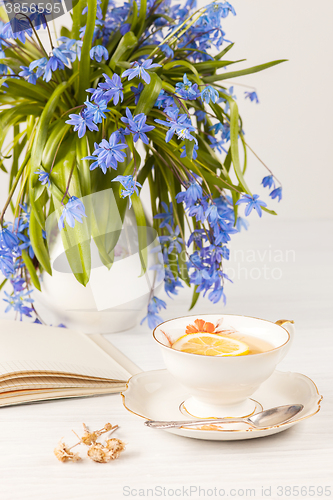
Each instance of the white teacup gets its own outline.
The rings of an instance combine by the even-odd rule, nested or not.
[[[249,398],[274,371],[278,363],[282,360],[289,350],[294,332],[293,322],[288,320],[280,320],[275,323],[265,320],[243,316],[231,315],[195,315],[169,320],[159,325],[153,332],[153,336],[160,346],[165,364],[167,369],[179,383],[188,390],[189,398],[184,402],[183,407],[190,415],[201,418],[230,416],[230,417],[251,415],[258,407],[258,403]],[[187,326],[193,324],[197,318],[218,325],[218,330],[233,329],[242,334],[260,339],[270,343],[273,348],[264,352],[239,356],[209,356],[187,353],[174,349],[170,346],[184,334]]]

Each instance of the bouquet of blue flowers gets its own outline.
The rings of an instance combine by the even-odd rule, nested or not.
[[[77,240],[78,253],[68,253],[67,257],[77,279],[85,287],[90,275],[90,248],[83,243],[82,231],[86,240],[94,236],[92,226],[86,223],[86,208],[81,198],[112,188],[122,218],[128,208],[134,212],[139,227],[149,224],[139,195],[146,182],[150,189],[152,223],[159,236],[165,289],[168,295],[174,295],[184,283],[193,287],[192,307],[201,293],[214,303],[225,299],[223,261],[229,258],[228,243],[232,235],[248,224],[238,213],[239,205],[244,204],[246,217],[254,209],[261,216],[262,210],[275,214],[250,189],[244,178],[248,147],[233,90],[226,81],[280,64],[280,60],[241,70],[228,70],[235,62],[228,57],[234,44],[226,40],[222,25],[227,17],[236,13],[228,1],[217,1],[197,10],[196,0],[185,0],[176,4],[168,0],[131,0],[124,2],[109,0],[78,0],[72,11],[72,30],[62,27],[59,39],[53,39],[48,25],[48,11],[39,8],[18,14],[9,21],[3,8],[0,12],[0,168],[9,174],[9,195],[0,216],[0,269],[6,281],[11,283],[13,292],[6,292],[7,311],[13,308],[22,317],[33,313],[32,285],[40,290],[39,274],[43,272],[52,273],[45,235],[45,221],[52,212],[57,211],[59,230]],[[152,294],[148,306],[147,323],[152,327],[162,321],[159,314],[165,303]],[[270,170],[261,183],[271,190],[270,197],[281,199],[281,186]],[[107,265],[112,265],[110,254],[115,244],[110,248],[98,248]],[[48,31],[50,51],[46,50],[38,33],[42,29]],[[256,91],[247,91],[244,96],[258,103]],[[15,217],[4,220],[8,206]],[[80,259],[80,271],[75,270],[75,259]]]

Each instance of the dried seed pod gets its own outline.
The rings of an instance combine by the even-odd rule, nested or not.
[[[113,459],[112,454],[112,453],[108,448],[104,447],[101,443],[97,443],[97,444],[92,445],[88,450],[87,454],[89,458],[96,462],[101,463],[106,463]]]
[[[57,446],[54,450],[54,453],[58,460],[62,462],[71,461],[75,462],[81,460],[81,459],[78,453],[74,453],[68,448],[64,442],[60,441]]]

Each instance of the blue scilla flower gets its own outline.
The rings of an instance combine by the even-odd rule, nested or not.
[[[148,305],[147,314],[142,320],[140,324],[142,324],[146,319],[148,323],[148,327],[152,329],[156,328],[159,324],[163,322],[163,320],[158,314],[162,308],[166,309],[166,303],[162,300],[155,296],[153,296],[150,301]]]
[[[149,132],[155,128],[154,126],[147,125],[146,122],[147,116],[142,113],[140,114],[141,116],[137,115],[135,121],[131,121],[127,124],[129,129],[132,133],[134,142],[137,142],[140,138],[145,144],[149,144],[149,140],[146,134],[148,132]]]
[[[5,277],[7,279],[11,277],[11,276],[14,272],[14,263],[13,256],[11,252],[8,248],[0,248],[0,270]]]
[[[183,288],[183,286],[179,278],[175,278],[171,270],[167,270],[164,280],[164,287],[165,291],[170,298],[172,296],[169,294],[175,295],[179,294],[178,293],[178,288]]]
[[[213,225],[217,223],[219,218],[219,213],[217,205],[213,203],[210,203],[205,213],[205,215],[211,225]]]
[[[203,244],[208,238],[206,231],[203,229],[195,229],[191,234],[188,240],[187,244],[188,248],[193,242],[197,247],[202,248]]]
[[[160,50],[165,54],[167,58],[173,59],[174,57],[174,52],[168,44],[161,44],[163,45],[159,46]]]
[[[34,12],[30,13],[29,16],[30,22],[34,25],[37,30],[41,28],[42,26],[45,30],[47,28],[47,24],[46,15],[50,12],[46,11],[43,7]]]
[[[120,138],[117,130],[116,132],[112,133],[108,142],[105,138],[99,143],[94,143],[95,149],[91,156],[88,156],[83,159],[95,160],[90,166],[90,170],[93,170],[99,166],[105,175],[108,168],[110,167],[116,170],[119,162],[123,162],[126,156],[122,149],[127,148],[127,144],[119,142]]]
[[[174,224],[173,213],[173,206],[171,202],[169,206],[166,203],[162,201],[161,204],[163,208],[164,212],[165,213],[160,213],[154,216],[154,219],[161,219],[162,221],[159,226],[161,228],[166,227],[167,223],[171,226],[175,225]]]
[[[219,140],[215,137],[209,135],[208,137],[211,144],[210,145],[211,148],[213,149],[217,149],[217,150],[221,155],[224,151],[224,153],[227,153],[227,151],[224,147],[224,144],[227,142],[223,139]]]
[[[69,114],[70,119],[65,122],[66,123],[74,126],[74,131],[78,131],[78,137],[81,138],[85,135],[87,127],[91,131],[97,131],[99,130],[93,119],[93,115],[85,108],[78,114]]]
[[[198,199],[202,198],[203,192],[202,193],[202,188],[201,186],[197,181],[193,180],[188,186],[185,191],[180,192],[176,195],[176,199],[177,203],[185,202],[187,208],[193,205]]]
[[[153,121],[170,128],[166,134],[165,142],[169,142],[175,133],[176,133],[178,137],[183,139],[196,140],[190,133],[191,131],[195,131],[195,127],[193,127],[190,119],[187,114],[179,114],[179,108],[168,111],[167,121],[158,119],[156,119]]]
[[[19,67],[23,70],[18,74],[30,83],[34,85],[36,85],[37,80],[37,76],[35,72],[34,71],[29,69],[30,68],[25,66],[21,66]]]
[[[211,22],[215,23],[220,21],[221,18],[226,18],[230,12],[231,13],[236,16],[236,13],[233,7],[229,2],[225,1],[226,2],[220,3],[215,2],[210,4],[207,9],[206,14]]]
[[[97,98],[94,103],[93,103],[89,101],[89,97],[87,97],[87,99],[84,104],[86,105],[86,114],[92,117],[92,119],[95,124],[102,123],[103,118],[105,119],[106,117],[105,112],[108,112],[107,103],[103,98]]]
[[[108,101],[113,100],[114,105],[117,105],[119,101],[123,102],[123,86],[121,82],[121,79],[118,74],[114,73],[111,79],[107,74],[103,74],[104,78],[105,78],[105,82],[103,82],[98,85],[99,89],[102,89],[104,93],[103,98]],[[94,94],[93,97],[95,99]]]
[[[45,70],[48,60],[46,57],[43,57],[39,59],[34,61],[29,64],[29,71],[32,71],[36,69],[37,67],[36,73],[36,77],[37,79],[44,74]]]
[[[37,174],[39,176],[38,179],[41,183],[42,185],[46,185],[47,184],[49,188],[51,184],[50,178],[50,174],[41,169],[39,169],[33,173]]]
[[[25,289],[26,281],[22,278],[19,276],[17,276],[10,280],[12,286],[15,293],[23,291]]]
[[[236,225],[236,229],[237,229],[239,233],[243,227],[246,231],[247,230],[249,226],[249,222],[245,219],[242,217],[238,216],[237,218]]]
[[[107,61],[109,57],[109,55],[108,51],[105,47],[101,45],[97,45],[97,46],[92,47],[90,51],[90,57],[93,61],[94,59],[98,62],[101,62],[103,58]]]
[[[280,186],[272,191],[269,196],[273,199],[278,198],[279,203],[280,202],[282,198],[282,187]]]
[[[29,23],[28,19],[24,18],[17,18],[15,15],[11,21],[4,24],[2,29],[1,38],[4,39],[17,39],[24,44],[26,41],[26,36],[32,37],[33,32]]]
[[[113,179],[112,182],[120,182],[123,187],[126,188],[121,191],[121,197],[126,198],[124,197],[129,197],[129,208],[131,208],[132,204],[131,197],[134,193],[139,194],[138,187],[142,188],[142,185],[134,179],[132,175],[122,176],[123,175],[119,175]]]
[[[195,111],[195,115],[197,118],[198,122],[199,122],[203,121],[205,125],[207,121],[207,115],[206,111],[202,110],[197,110]]]
[[[160,109],[163,105],[163,107],[172,107],[175,103],[173,96],[172,96],[164,91],[162,88],[157,99],[154,105]]]
[[[18,236],[7,227],[3,227],[0,231],[0,248],[4,248],[9,250],[13,250],[14,248],[18,246],[19,242]]]
[[[247,216],[251,213],[253,209],[255,209],[260,217],[262,216],[262,208],[260,207],[266,207],[267,205],[266,203],[260,200],[259,199],[259,195],[255,194],[252,196],[247,194],[243,194],[241,199],[236,202],[237,206],[243,203],[246,203],[245,211],[245,215]]]
[[[215,135],[224,130],[224,124],[220,122],[218,122],[213,125],[209,127],[209,131],[213,131]]]
[[[129,23],[124,23],[120,28],[120,34],[123,36],[131,30],[131,24]]]
[[[65,229],[64,228],[65,219],[69,227],[74,228],[75,224],[75,220],[81,223],[83,222],[82,217],[88,217],[85,213],[85,209],[84,205],[81,200],[74,196],[72,196],[67,203],[63,208],[61,215],[59,219],[58,224],[59,230]]]
[[[169,224],[166,224],[165,228],[166,227],[170,234],[168,235],[163,235],[159,237],[160,242],[162,245],[167,244],[168,244],[168,252],[169,254],[174,250],[179,253],[181,253],[182,249],[182,245],[183,241],[181,237],[179,237],[180,231],[180,229],[178,225],[176,227],[174,231]]]
[[[152,63],[152,59],[148,59],[140,63],[136,61],[133,63],[132,67],[124,71],[122,75],[124,77],[128,76],[128,80],[130,80],[136,77],[138,77],[145,81],[145,83],[149,84],[151,80],[151,78],[147,70],[157,67],[161,67],[161,65],[156,63]]]
[[[273,187],[274,188],[275,188],[275,184],[274,180],[273,175],[269,175],[269,176],[264,177],[261,183],[264,187],[268,187],[269,189]]]
[[[19,246],[20,250],[27,250],[29,255],[31,259],[33,259],[35,254],[30,240],[30,237],[22,233],[17,234],[22,242]]]
[[[22,322],[22,316],[24,315],[30,317],[33,309],[24,304],[27,303],[33,303],[34,301],[30,296],[31,292],[30,290],[26,290],[28,291],[14,293],[13,295],[9,295],[6,291],[4,293],[7,298],[2,300],[8,303],[8,304],[5,310],[6,313],[12,309],[20,314],[20,319]]]
[[[162,254],[161,250],[162,249],[157,246],[150,251],[153,255],[153,253],[157,253],[158,262],[156,263],[152,266],[150,266],[149,270],[155,271],[156,275],[155,282],[159,283],[163,280],[164,280],[166,269],[167,269],[169,264],[168,259],[167,249],[165,247]]]
[[[202,90],[201,94],[200,94],[203,101],[207,103],[208,103],[211,101],[214,103],[216,103],[219,97],[219,94],[217,90],[212,87],[213,86],[208,85]]]
[[[190,81],[185,73],[183,76],[183,82],[178,82],[176,85],[176,92],[183,98],[187,100],[193,100],[197,98],[200,94],[198,91],[198,85],[194,84]]]
[[[234,234],[238,232],[237,228],[234,227],[233,223],[226,224],[220,217],[217,222],[212,226],[215,244],[220,244],[222,243],[227,244],[230,240],[231,239],[230,234]]]
[[[259,101],[259,100],[256,92],[254,91],[251,92],[245,91],[245,98],[249,98],[251,102],[256,102],[258,105]]]
[[[138,85],[138,87],[133,86],[130,88],[133,93],[134,93],[135,99],[135,106],[138,103],[141,93],[144,88],[144,86],[141,81]]]
[[[63,50],[66,49],[66,52],[71,62],[75,62],[76,58],[80,61],[81,57],[81,49],[83,44],[83,40],[77,40],[69,38],[65,36],[60,36],[57,40],[63,43],[62,44],[58,46],[59,50]]]
[[[96,17],[101,20],[103,18],[103,14],[101,6],[102,2],[102,0],[97,0],[97,8]],[[88,13],[88,6],[86,6],[82,11],[82,15]],[[113,7],[114,2],[110,2],[112,7]]]
[[[69,61],[70,61],[67,54],[58,48],[54,48],[50,57],[49,58],[45,67],[43,78],[46,82],[50,81],[52,77],[52,73],[59,69],[61,70],[64,69],[65,65],[69,67]]]
[[[224,293],[224,287],[222,286],[217,282],[216,283],[213,290],[208,294],[208,298],[213,304],[218,303],[222,298],[222,300],[225,306],[226,304],[226,297]]]
[[[195,217],[197,222],[199,222],[204,223],[206,219],[206,214],[207,202],[203,199],[202,199],[197,202],[191,206],[187,207],[189,217]]]
[[[126,108],[126,117],[122,117],[121,120],[126,124],[128,129],[133,135],[134,142],[137,142],[140,138],[145,144],[149,144],[149,140],[146,133],[154,129],[156,127],[147,125],[146,122],[147,117],[144,113],[140,113],[137,115],[133,116],[129,108]]]

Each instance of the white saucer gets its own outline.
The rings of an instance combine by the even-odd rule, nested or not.
[[[192,428],[166,429],[167,432],[187,437],[216,441],[248,439],[267,436],[280,432],[313,415],[319,411],[322,398],[314,382],[306,376],[299,373],[275,371],[269,379],[263,383],[257,391],[252,395],[252,399],[258,403],[257,411],[287,404],[303,404],[304,408],[293,420],[287,423],[261,429],[254,429],[244,423],[214,424],[214,417],[211,425]],[[193,420],[193,417],[184,411],[183,403],[190,395],[179,385],[166,369],[154,371],[143,372],[133,376],[129,381],[126,390],[122,394],[124,407],[132,413],[146,420]]]

